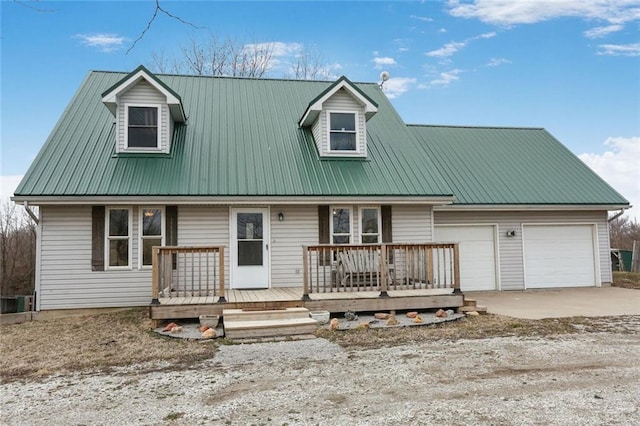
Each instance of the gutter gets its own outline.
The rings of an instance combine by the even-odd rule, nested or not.
[[[621,216],[623,213],[624,215],[625,210],[628,209],[632,208],[633,206],[630,205],[630,206],[622,208],[619,212],[612,217],[608,219],[608,221],[609,223]]]
[[[39,223],[39,219],[31,209],[29,206],[28,201],[24,201],[23,205],[26,211],[31,218],[35,223],[37,226]]]

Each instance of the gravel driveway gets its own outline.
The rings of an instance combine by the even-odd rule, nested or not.
[[[91,372],[53,377],[24,383],[16,382],[3,385],[0,397],[2,423],[35,425],[194,424],[350,424],[465,424],[548,425],[640,424],[640,317],[631,317],[632,321],[620,326],[636,334],[617,333],[615,323],[608,333],[584,333],[536,338],[509,337],[401,346],[380,349],[347,351],[323,339],[301,341],[223,346],[215,356],[186,370],[171,369],[171,365],[138,365],[105,373]]]

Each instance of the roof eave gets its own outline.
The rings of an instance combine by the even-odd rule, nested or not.
[[[186,116],[181,98],[178,94],[142,65],[102,93],[102,101],[115,116],[117,105],[117,98],[119,94],[124,92],[139,81],[143,79],[153,86],[157,90],[165,96],[171,112],[172,119],[176,122],[186,123]]]
[[[605,210],[609,211],[632,208],[630,204],[452,204],[433,208],[439,211],[527,211],[563,211],[578,210],[582,211]]]

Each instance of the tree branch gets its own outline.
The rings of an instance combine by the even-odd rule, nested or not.
[[[37,7],[22,0],[13,0],[15,3],[19,4],[24,7],[31,9],[38,12],[48,13],[52,13],[58,11],[54,9],[46,9],[38,7]],[[30,0],[33,2],[38,2],[41,0]]]
[[[153,13],[145,28],[140,34],[133,42],[131,46],[127,49],[126,54],[128,54],[145,35],[151,27],[158,15],[158,13],[163,13],[168,17],[176,20],[183,24],[188,25],[196,29],[202,29],[203,27],[197,26],[190,22],[185,20],[178,16],[173,14],[165,9],[161,6],[159,0],[155,0],[155,8]]]

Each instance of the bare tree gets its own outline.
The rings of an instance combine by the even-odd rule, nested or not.
[[[615,219],[609,223],[610,239],[611,248],[631,250],[633,247],[633,241],[640,241],[640,223],[636,220],[635,222],[626,216],[622,216]]]
[[[290,74],[287,74],[287,77],[301,80],[327,80],[331,78],[331,70],[326,64],[320,51],[314,47],[302,47],[296,56],[296,60],[292,63]]]
[[[256,43],[247,43],[234,39],[227,38],[223,39],[213,36],[202,42],[192,36],[187,44],[182,46],[178,56],[169,56],[164,53],[153,52],[151,68],[161,73],[168,72],[180,73],[184,72],[195,75],[214,76],[225,76],[259,78],[265,77],[277,69],[282,71],[282,76],[297,79],[320,79],[325,80],[331,78],[330,68],[322,63],[322,55],[316,50],[309,50],[301,47],[294,52],[289,54],[295,58],[290,64],[283,60],[283,55],[276,56],[277,44],[272,42]]]
[[[10,296],[32,294],[34,290],[35,276],[36,225],[25,213],[19,210],[15,204],[4,200],[0,205],[0,294]]]

